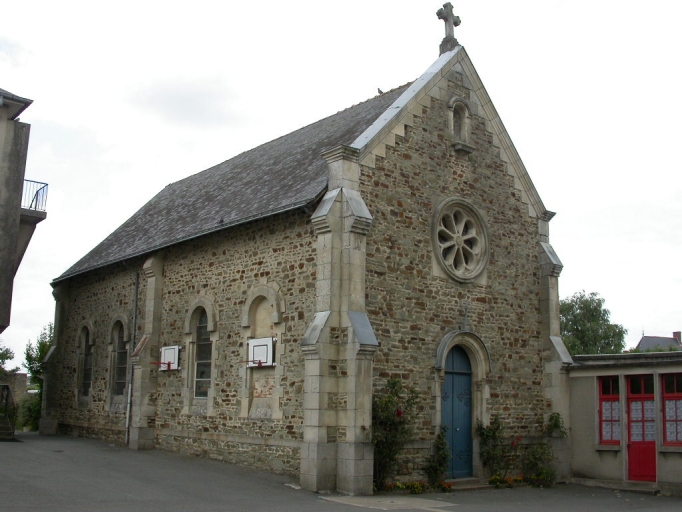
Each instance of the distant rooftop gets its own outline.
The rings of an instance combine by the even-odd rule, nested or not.
[[[672,337],[646,336],[642,336],[636,348],[637,350],[646,351],[653,351],[658,350],[665,351],[673,349],[682,349],[682,344],[680,340],[680,332],[675,332]]]

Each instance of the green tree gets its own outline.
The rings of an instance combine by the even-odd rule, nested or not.
[[[560,301],[560,327],[563,340],[568,350],[572,355],[581,354],[613,354],[622,353],[625,346],[624,338],[628,331],[621,325],[610,323],[610,311],[604,308],[605,300],[596,293],[587,294],[582,290],[568,298]]]
[[[25,349],[25,363],[22,364],[28,372],[32,384],[36,384],[41,392],[42,390],[42,378],[43,372],[42,367],[42,363],[48,352],[53,342],[54,328],[52,323],[44,327],[34,344],[29,341]]]
[[[6,368],[5,365],[14,358],[14,354],[12,350],[8,347],[3,347],[2,345],[4,342],[0,339],[0,375],[4,373],[12,373],[18,371],[19,369],[18,367],[11,369]]]

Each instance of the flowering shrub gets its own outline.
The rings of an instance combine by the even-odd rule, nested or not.
[[[554,471],[550,468],[545,467],[541,469],[536,473],[530,476],[527,480],[530,485],[537,487],[550,487],[554,484],[555,475]]]
[[[480,440],[481,458],[484,466],[489,469],[491,476],[489,485],[512,487],[518,482],[525,481],[531,485],[544,487],[552,485],[555,479],[555,474],[551,464],[554,459],[551,447],[545,439],[533,439],[522,444],[522,437],[518,436],[510,438],[503,437],[503,428],[500,419],[496,416],[491,420],[490,425],[486,426],[479,422],[476,430]],[[543,434],[548,437],[562,437],[567,435],[561,416],[557,413],[552,413],[547,425],[543,425]],[[526,477],[518,476],[514,478],[506,476],[511,469],[521,469]]]
[[[387,381],[386,388],[381,392],[374,394],[372,408],[372,425],[370,429],[371,439],[374,445],[374,489],[383,489],[389,475],[393,471],[398,454],[407,442],[411,440],[413,431],[412,423],[417,400],[417,391],[404,386],[399,379],[392,378]]]
[[[477,431],[480,441],[480,452],[483,465],[488,468],[492,476],[498,476],[503,479],[506,477],[509,470],[516,467],[519,457],[521,436],[511,437],[511,441],[503,436],[503,427],[499,416],[494,416],[488,426],[486,426],[479,422],[477,426]]]
[[[433,486],[424,481],[394,482],[386,483],[381,490],[385,492],[408,492],[411,494],[420,494],[425,492],[441,490],[443,492],[451,492],[453,487],[453,482],[451,482],[442,480]]]
[[[408,482],[404,484],[406,489],[408,490],[410,494],[419,494],[423,493],[425,489],[428,489],[428,485],[424,482],[420,481],[415,481],[413,482]]]
[[[454,483],[442,480],[438,483],[438,487],[444,492],[451,492]]]
[[[489,478],[488,484],[497,487],[499,487],[502,481],[502,478],[497,474],[493,475]]]

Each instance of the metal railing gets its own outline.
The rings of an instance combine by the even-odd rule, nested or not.
[[[48,184],[25,179],[24,184],[22,198],[21,207],[27,209],[41,211],[45,211],[47,196]]]

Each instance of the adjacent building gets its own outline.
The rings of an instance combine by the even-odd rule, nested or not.
[[[0,88],[0,235],[0,302],[0,334],[10,325],[10,319],[14,278],[37,224],[46,218],[45,206],[47,195],[47,185],[24,179],[29,140],[30,125],[20,121],[19,116],[33,101],[20,97]]]
[[[573,356],[574,362],[570,370],[571,470],[574,481],[587,484],[596,484],[618,488],[626,487],[631,489],[654,490],[682,495],[682,351],[662,351],[654,352],[608,355]]]
[[[647,336],[643,335],[636,347],[637,351],[645,352],[650,351],[681,350],[682,350],[682,332],[678,331],[672,333],[672,337],[652,336]]]

